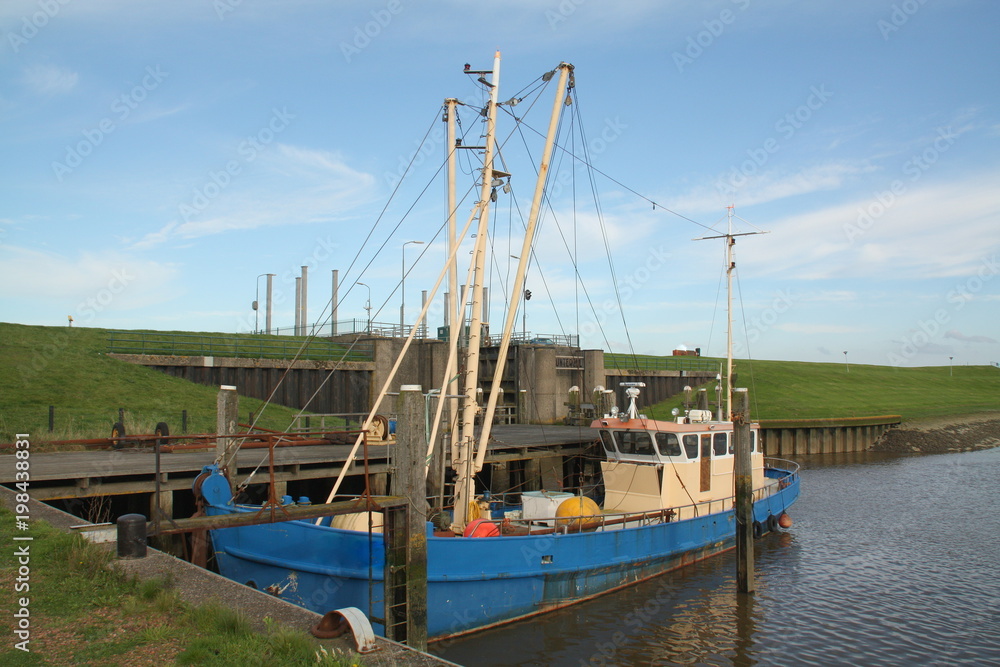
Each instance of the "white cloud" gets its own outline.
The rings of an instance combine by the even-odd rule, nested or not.
[[[171,264],[152,261],[129,254],[113,251],[83,252],[75,256],[70,256],[7,245],[0,248],[0,291],[11,297],[37,301],[40,307],[46,302],[70,303],[74,306],[96,300],[103,310],[128,310],[143,307],[165,300],[167,286],[176,274],[176,267]]]
[[[260,152],[252,163],[242,162],[239,173],[231,175],[223,188],[209,177],[195,185],[187,200],[178,206],[178,219],[169,222],[156,231],[148,233],[132,246],[136,249],[150,248],[171,240],[198,238],[237,230],[347,219],[352,210],[371,199],[375,192],[375,178],[369,174],[352,169],[335,153],[276,143]]]
[[[995,231],[1000,220],[1000,203],[995,196],[993,186],[1000,173],[982,174],[966,180],[947,183],[906,182],[902,194],[884,197],[892,181],[875,182],[871,196],[852,202],[786,216],[771,223],[769,242],[755,244],[754,251],[743,258],[743,264],[757,274],[770,273],[802,279],[859,278],[871,277],[905,279],[966,276],[975,271],[1000,245]],[[887,204],[878,202],[880,193]]]
[[[811,324],[803,323],[783,323],[781,324],[776,324],[773,328],[791,333],[810,334],[834,334],[857,333],[867,331],[864,327],[844,325],[820,323]]]
[[[32,65],[24,69],[21,80],[26,85],[35,92],[44,95],[59,95],[68,93],[76,87],[79,77],[76,72],[49,65]]]
[[[739,171],[740,166],[736,165],[737,172],[729,171],[719,175],[711,186],[701,186],[666,203],[668,208],[692,214],[707,213],[714,215],[726,206],[735,202],[738,208],[767,203],[814,192],[837,190],[851,180],[874,169],[870,166],[839,161],[809,166],[792,173],[779,170],[766,170],[745,175]]]
[[[986,336],[980,335],[968,336],[957,330],[949,330],[944,335],[945,338],[974,343],[997,343],[997,340]]]

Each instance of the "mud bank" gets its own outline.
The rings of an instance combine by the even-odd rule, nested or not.
[[[1000,446],[1000,413],[993,412],[973,415],[940,417],[905,422],[898,428],[886,432],[872,448],[872,451],[937,453],[980,450]]]

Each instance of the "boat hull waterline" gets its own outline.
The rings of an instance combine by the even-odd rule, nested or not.
[[[735,514],[731,509],[682,520],[610,530],[493,537],[427,537],[427,578],[428,639],[439,640],[521,619],[596,597],[735,547]],[[266,590],[290,602],[322,614],[333,609],[354,606],[378,618],[383,612],[384,543],[382,534],[333,528],[308,521],[291,521],[279,523],[211,530],[214,554],[220,573],[232,580]],[[796,500],[800,491],[797,471],[769,468],[766,477],[780,480],[779,489],[754,503],[754,520],[766,526],[770,517],[780,517]],[[255,511],[259,508],[233,506],[226,483],[203,485],[208,515]],[[376,633],[385,634],[381,624],[372,623]]]

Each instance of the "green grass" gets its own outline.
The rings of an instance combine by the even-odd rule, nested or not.
[[[107,330],[107,347],[109,352],[130,354],[200,356],[214,356],[248,358],[319,360],[370,361],[372,357],[372,343],[343,344],[317,337],[250,334],[167,332],[147,330]]]
[[[126,410],[125,433],[152,434],[158,421],[167,422],[172,435],[180,435],[182,409],[188,412],[188,433],[211,433],[216,431],[216,389],[170,376],[158,371],[106,356],[107,334],[105,329],[74,327],[45,327],[0,323],[0,442],[12,442],[15,433],[30,433],[40,441],[108,437],[120,406]],[[257,425],[284,431],[297,411],[282,406],[270,405]],[[240,420],[247,421],[250,411],[259,411],[263,401],[240,397]],[[48,433],[48,405],[55,405],[55,431]]]
[[[906,420],[947,415],[957,415],[1000,410],[1000,369],[992,366],[971,366],[906,368],[852,364],[849,373],[844,364],[737,360],[733,369],[737,377],[736,386],[749,388],[752,416],[757,419],[807,419],[899,415]],[[679,396],[644,410],[649,417],[668,418],[673,407],[681,407],[683,398]],[[714,397],[714,380],[706,384],[711,401]],[[716,364],[721,360],[705,359]]]
[[[29,597],[30,640],[27,653],[14,647],[14,635],[0,650],[0,665],[114,665],[118,664],[245,665],[358,665],[357,658],[325,653],[306,633],[270,623],[264,632],[255,631],[245,617],[229,609],[215,605],[189,606],[182,601],[169,582],[162,579],[142,581],[126,577],[108,567],[114,552],[86,542],[78,535],[68,535],[41,521],[32,522],[30,531],[17,534],[33,536],[32,542],[13,542],[14,515],[6,509],[0,509],[0,541],[7,545],[30,544],[29,590],[15,595]],[[5,557],[0,568],[0,584],[14,598],[18,564],[16,558]],[[21,606],[13,601],[5,607],[12,613]]]

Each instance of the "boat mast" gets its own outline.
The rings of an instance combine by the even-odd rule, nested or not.
[[[733,392],[732,381],[733,353],[732,348],[732,333],[733,329],[732,306],[732,275],[735,265],[733,258],[733,248],[735,241],[732,232],[733,207],[731,204],[728,208],[728,216],[726,240],[727,307],[727,361],[725,395],[726,402],[725,413],[726,420],[732,420],[732,396]]]
[[[460,444],[457,457],[452,464],[457,474],[453,530],[464,531],[468,516],[469,506],[474,497],[474,481],[470,458],[475,436],[475,417],[478,411],[477,397],[479,357],[482,333],[483,293],[486,247],[493,176],[493,159],[501,54],[496,50],[491,78],[489,102],[487,109],[487,124],[480,201],[482,205],[474,250],[474,264],[472,304],[463,405],[461,420]]]
[[[725,387],[724,392],[726,402],[724,420],[728,421],[732,419],[732,403],[733,389],[732,384],[733,364],[732,335],[733,327],[732,304],[732,278],[735,267],[735,261],[733,257],[733,249],[736,237],[767,233],[763,231],[733,233],[734,206],[730,204],[727,208],[727,230],[725,234],[698,238],[693,240],[725,239],[726,247],[727,307],[727,333]]]
[[[569,88],[573,89],[573,65],[562,63],[558,66],[559,76],[543,153],[539,167],[535,190],[527,224],[514,283],[511,289],[511,296],[497,358],[497,361],[479,440],[475,463],[474,472],[480,472],[484,465],[492,423],[500,390],[500,386],[507,358],[507,353],[516,318],[519,301],[523,293],[525,276],[539,216],[562,107],[571,103],[571,98],[568,91],[564,100],[563,93],[569,80]]]
[[[449,97],[445,101],[447,124],[447,193],[449,250],[453,255],[456,243],[456,167],[457,163],[456,132],[456,120],[458,99]],[[458,289],[457,260],[450,264],[448,280],[449,301],[446,305],[445,324],[450,325],[449,342],[456,344],[461,335],[461,324],[463,308]],[[454,426],[456,422],[458,407],[457,399],[447,399],[442,395],[440,401],[447,401],[448,406],[446,430],[453,444],[456,437]],[[446,394],[453,396],[458,393],[457,366],[453,356],[449,354],[449,362],[446,368],[447,386]]]

